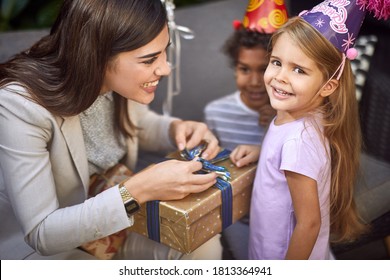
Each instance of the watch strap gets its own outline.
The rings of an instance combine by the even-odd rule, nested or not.
[[[124,186],[122,182],[119,186],[119,191],[121,195],[122,200],[124,204],[124,206],[128,216],[132,216],[133,215],[140,210],[140,205],[136,199],[132,196],[125,186]]]

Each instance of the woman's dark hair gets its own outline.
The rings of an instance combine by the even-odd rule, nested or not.
[[[9,61],[0,66],[0,87],[10,83],[19,83],[27,89],[34,100],[55,115],[66,116],[78,115],[92,105],[100,93],[107,65],[119,53],[138,49],[153,40],[163,29],[167,23],[166,9],[160,0],[65,0],[58,16],[49,34],[33,45],[30,49],[15,56]],[[124,122],[131,123],[128,117],[125,98],[115,96],[117,119],[122,119],[118,126],[122,132],[126,126]],[[127,120],[123,121],[122,115],[125,114]]]
[[[233,67],[237,66],[239,53],[240,48],[249,48],[247,49],[261,48],[268,51],[268,48],[271,36],[270,34],[261,33],[253,30],[249,30],[243,27],[241,27],[233,32],[233,34],[229,37],[225,43],[222,48],[222,52],[227,55],[230,61],[230,65]]]

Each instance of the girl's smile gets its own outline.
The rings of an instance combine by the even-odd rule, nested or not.
[[[271,85],[273,96],[274,94],[275,98],[280,99],[286,99],[290,97],[288,96],[293,96],[293,94],[285,91],[281,89],[276,88]]]
[[[323,91],[322,87],[324,83],[324,77],[316,62],[309,58],[288,34],[284,33],[278,38],[274,46],[271,54],[270,61],[264,75],[264,79],[266,87],[272,107],[277,110],[277,123],[285,123],[300,118],[310,111],[318,107],[323,101]]]

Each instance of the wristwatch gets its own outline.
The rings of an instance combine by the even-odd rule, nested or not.
[[[127,215],[129,218],[133,215],[140,210],[140,206],[138,202],[130,193],[124,185],[122,182],[119,186],[119,191],[121,195]]]

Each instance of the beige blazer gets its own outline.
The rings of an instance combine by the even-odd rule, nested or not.
[[[0,91],[0,259],[23,259],[35,251],[43,255],[50,255],[73,249],[88,241],[108,235],[129,226],[129,222],[117,187],[106,191],[91,199],[87,199],[89,181],[88,166],[80,122],[78,116],[64,118],[54,116],[41,106],[16,93],[27,94],[22,88],[14,85]],[[139,147],[149,150],[170,150],[174,148],[168,137],[168,129],[172,118],[159,115],[151,111],[144,105],[129,101],[128,106],[132,121],[138,127],[142,128],[134,139],[128,141],[127,165],[134,170]]]

